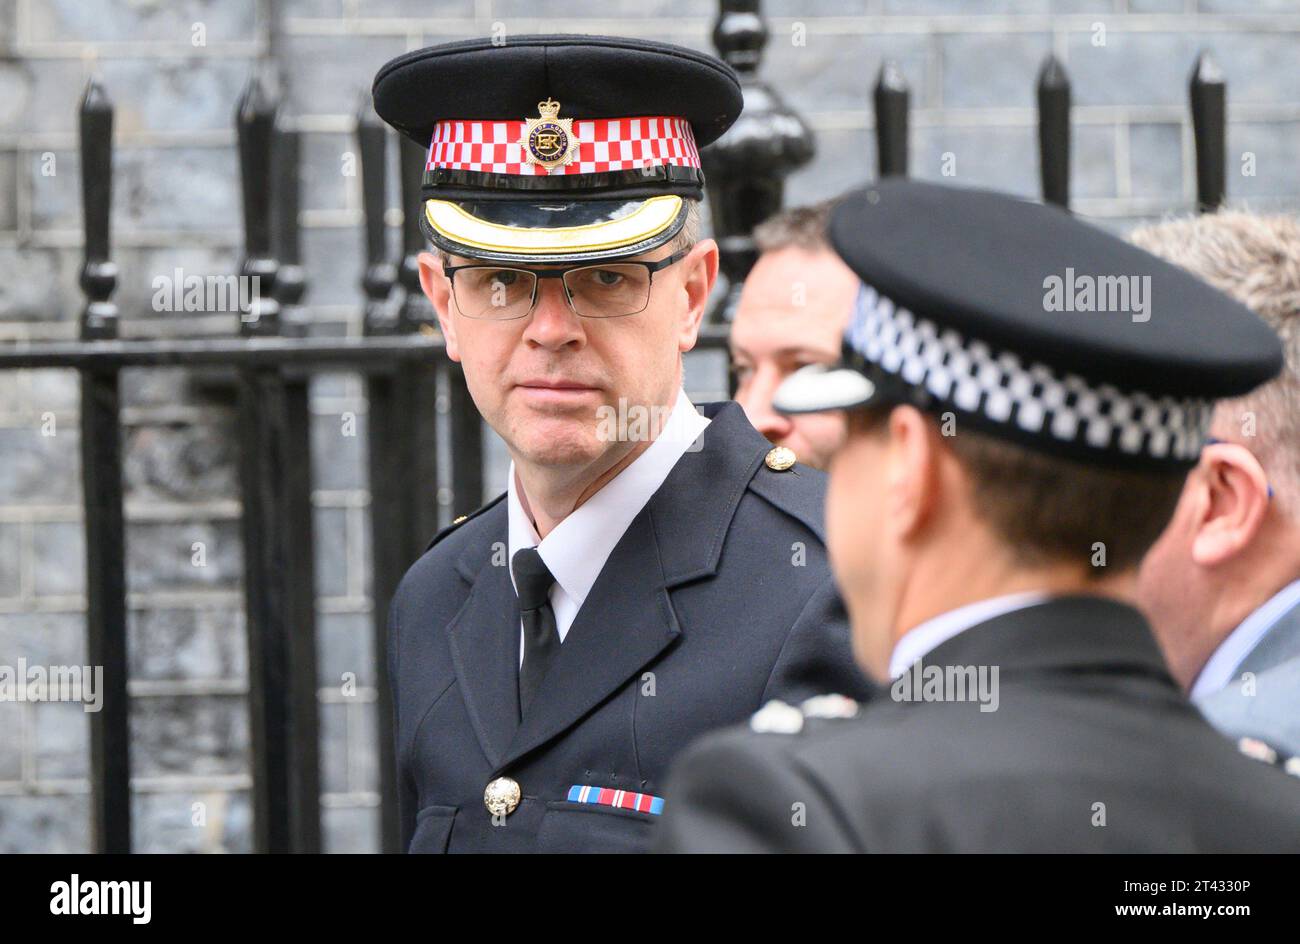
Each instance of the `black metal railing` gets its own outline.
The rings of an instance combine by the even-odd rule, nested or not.
[[[254,847],[258,852],[315,851],[321,847],[310,451],[308,447],[308,381],[314,372],[343,369],[365,375],[368,406],[375,650],[379,677],[378,737],[383,849],[396,851],[398,836],[391,711],[384,657],[386,606],[403,573],[451,509],[478,506],[483,492],[482,427],[459,367],[448,359],[420,286],[416,256],[425,246],[414,214],[404,214],[400,262],[390,257],[384,216],[389,134],[364,100],[358,114],[366,253],[363,337],[312,337],[302,301],[308,283],[300,259],[298,220],[299,140],[256,78],[239,100],[236,118],[244,220],[243,275],[258,278],[259,293],[242,314],[238,337],[122,339],[112,297],[118,279],[110,248],[113,108],[102,86],[92,80],[80,104],[80,144],[85,241],[80,283],[86,299],[77,340],[0,347],[0,369],[71,368],[80,374],[89,659],[104,670],[103,710],[91,715],[93,849],[120,853],[131,849],[126,569],[122,474],[120,374],[125,368],[233,368],[238,395],[245,602],[250,662]],[[714,36],[721,55],[739,69],[747,112],[730,132],[704,153],[715,230],[730,288],[701,334],[701,348],[725,348],[728,309],[755,256],[750,229],[781,206],[785,175],[813,157],[812,134],[756,75],[767,33],[756,0],[723,0]],[[1225,196],[1225,80],[1203,54],[1190,79],[1199,208],[1219,207]],[[1043,199],[1069,205],[1070,82],[1061,64],[1049,56],[1037,78],[1040,168]],[[907,174],[909,89],[901,70],[886,62],[873,89],[879,175]],[[399,160],[403,207],[418,207],[424,154],[403,140]],[[439,494],[440,469],[451,486]]]

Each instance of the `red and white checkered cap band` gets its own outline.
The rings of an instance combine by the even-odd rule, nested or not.
[[[548,172],[544,166],[527,162],[524,146],[520,143],[526,128],[526,121],[442,121],[435,125],[425,170],[438,168],[533,176],[594,173],[637,169],[664,164],[700,168],[700,159],[690,124],[686,119],[667,117],[575,119],[572,127],[580,145],[571,163]]]

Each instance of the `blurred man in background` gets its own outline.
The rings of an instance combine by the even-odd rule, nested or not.
[[[1300,783],[1268,765],[1245,759],[1184,698],[1135,602],[1138,564],[1166,525],[1202,448],[1215,400],[1243,395],[1277,374],[1283,359],[1278,339],[1250,310],[1182,271],[1060,210],[999,194],[887,178],[837,204],[830,221],[831,244],[864,282],[845,336],[843,366],[803,368],[782,385],[773,401],[781,411],[846,410],[849,436],[831,462],[826,533],[833,570],[848,609],[858,663],[891,689],[864,707],[831,695],[795,706],[773,701],[751,719],[749,729],[710,735],[682,755],[669,782],[657,847],[667,852],[1300,851]],[[1095,304],[1102,281],[1136,280],[1149,304]],[[1052,293],[1062,274],[1086,273],[1067,310]]]
[[[772,409],[773,392],[787,376],[807,364],[832,363],[839,359],[841,338],[859,282],[831,248],[825,235],[831,200],[780,212],[756,228],[754,236],[760,256],[745,282],[731,329],[730,348],[738,386],[735,397],[756,429],[775,445],[789,447],[803,463],[825,469],[830,455],[844,437],[844,421],[838,414],[784,415]]]
[[[1235,737],[1252,736],[1289,755],[1300,755],[1300,226],[1294,218],[1227,212],[1166,222],[1138,229],[1130,237],[1135,244],[1187,269],[1254,310],[1281,336],[1287,363],[1280,376],[1243,397],[1221,402],[1214,413],[1210,442],[1186,482],[1173,519],[1142,565],[1140,598],[1175,677],[1215,726]]]

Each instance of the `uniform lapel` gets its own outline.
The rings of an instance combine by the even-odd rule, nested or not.
[[[517,598],[510,580],[508,567],[495,563],[491,552],[487,552],[473,578],[469,596],[447,629],[456,674],[474,730],[490,763],[497,767],[518,726],[518,701],[517,682],[520,635]],[[468,569],[475,559],[468,553],[462,560],[463,571]]]
[[[737,403],[704,404],[703,411],[712,421],[703,434],[700,450],[686,452],[619,541],[574,621],[528,715],[497,764],[500,769],[569,728],[618,689],[669,646],[684,631],[673,609],[670,590],[679,584],[708,577],[716,572],[732,516],[770,445],[751,426]]]
[[[657,542],[648,509],[641,510],[615,548],[574,621],[529,711],[497,766],[505,766],[567,729],[609,696],[674,641],[680,632],[664,583]]]

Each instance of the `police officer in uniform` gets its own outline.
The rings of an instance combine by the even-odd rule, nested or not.
[[[429,151],[419,221],[437,252],[420,254],[422,284],[437,313],[450,357],[462,364],[469,391],[486,421],[504,439],[512,459],[506,493],[439,534],[403,579],[390,610],[389,656],[395,706],[402,828],[409,852],[645,850],[663,808],[662,785],[670,761],[694,736],[744,719],[770,698],[801,698],[828,687],[868,688],[852,659],[844,613],[828,569],[821,530],[824,477],[762,439],[735,403],[694,406],[682,390],[682,354],[693,346],[718,267],[717,245],[696,235],[704,183],[698,152],[736,120],[743,99],[735,73],[714,58],[668,44],[590,36],[517,36],[498,46],[484,39],[422,49],[386,64],[374,80],[378,115]]]
[[[765,706],[746,727],[713,734],[685,753],[669,783],[657,846],[664,851],[1044,852],[1300,851],[1300,781],[1270,763],[1268,753],[1221,738],[1183,697],[1134,601],[1137,564],[1173,512],[1183,478],[1201,449],[1214,399],[1241,395],[1275,374],[1282,362],[1279,341],[1252,313],[1191,275],[1056,209],[992,193],[889,179],[849,196],[832,214],[833,247],[863,281],[838,367],[804,367],[777,390],[779,410],[847,409],[848,440],[832,459],[827,507],[829,553],[848,609],[857,660],[890,689],[866,706],[835,696]]]

